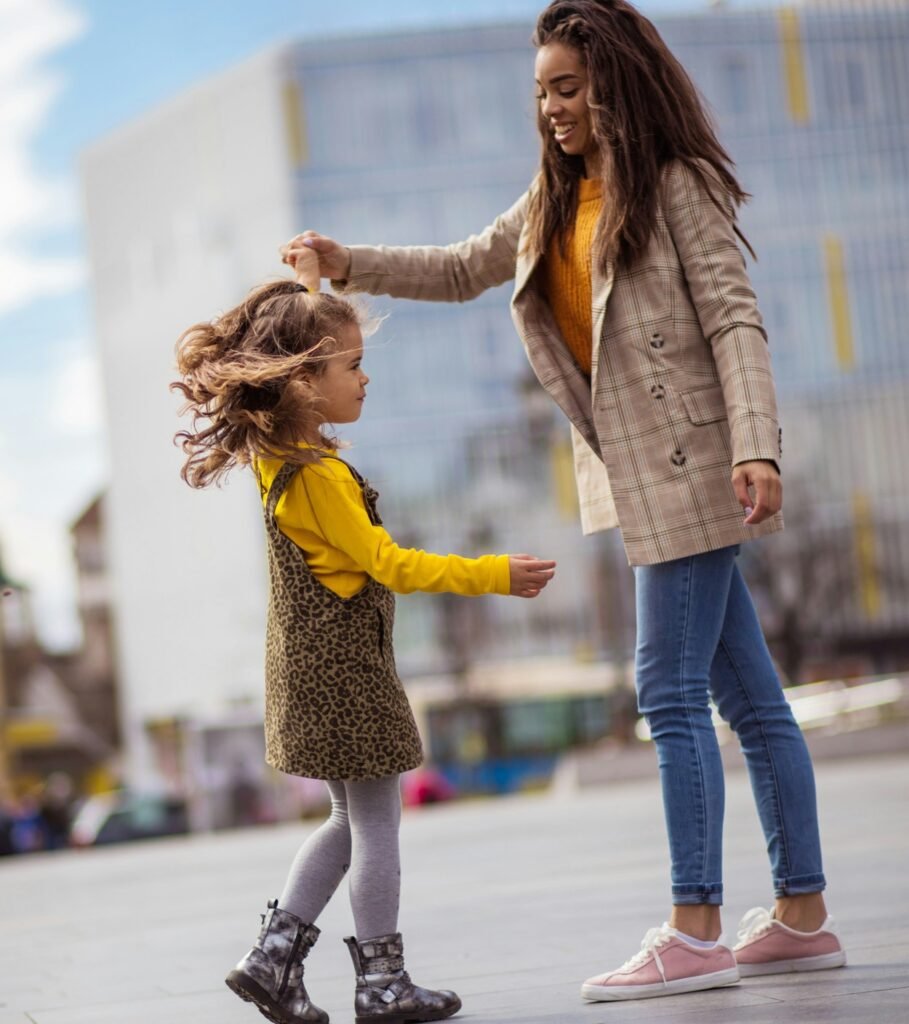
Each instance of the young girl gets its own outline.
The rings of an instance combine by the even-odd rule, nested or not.
[[[667,924],[649,930],[640,951],[620,968],[594,977],[581,986],[584,998],[604,1001],[647,997],[731,984],[744,975],[836,968],[846,958],[826,911],[813,772],[804,741],[783,694],[736,560],[739,544],[781,529],[780,428],[766,337],[737,240],[735,208],[746,198],[693,85],[652,24],[625,0],[555,0],[537,19],[535,70],[542,152],[540,171],[527,193],[482,233],[446,247],[344,246],[311,230],[296,237],[284,249],[288,260],[307,247],[319,252],[322,274],[357,290],[416,299],[462,301],[513,278],[512,315],[535,373],[573,425],[577,476],[587,532],[619,526],[637,584],[637,695],[657,748],[670,846],[672,911]],[[723,771],[709,705],[710,696],[740,738],[771,857],[775,907],[746,914],[734,950],[721,938]]]
[[[404,968],[402,939],[397,930],[400,878],[398,837],[401,807],[398,775],[421,764],[422,749],[412,713],[396,672],[392,643],[394,592],[428,591],[536,597],[554,575],[555,563],[524,555],[469,558],[398,548],[381,525],[374,489],[340,455],[327,425],[355,422],[361,415],[369,379],[363,371],[362,317],[348,301],[318,292],[318,260],[313,252],[296,260],[297,282],[281,281],[256,288],[243,304],[212,322],[192,326],[178,341],[179,388],[194,418],[192,429],[179,433],[187,459],[182,476],[192,487],[206,487],[237,465],[251,465],[261,490],[267,538],[270,586],[266,648],[266,741],[268,762],[282,772],[326,780],[332,801],[331,817],[300,847],[279,900],[269,902],[257,943],[227,976],[227,986],[278,1024],[326,1023],[329,1017],[311,1002],[303,983],[303,962],[320,932],[314,924],[347,870],[356,936],[346,939],[356,970],[356,1024],[400,1024],[447,1019],[462,1006],[457,994],[414,986]]]

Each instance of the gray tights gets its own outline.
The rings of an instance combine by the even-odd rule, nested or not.
[[[398,837],[401,812],[399,776],[395,775],[373,780],[327,782],[332,802],[331,815],[302,845],[295,858],[278,905],[308,923],[314,923],[350,867],[349,889],[357,939],[362,941],[396,932],[400,889],[400,862]]]

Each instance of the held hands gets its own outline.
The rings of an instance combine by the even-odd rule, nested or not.
[[[536,597],[554,576],[556,562],[540,560],[528,554],[509,555],[510,579],[510,592],[511,596],[530,598]]]
[[[761,460],[740,463],[733,468],[732,483],[736,496],[746,512],[745,525],[757,525],[780,511],[782,504],[782,486],[779,473],[773,462]]]
[[[316,231],[307,230],[293,238],[279,249],[283,262],[295,266],[302,253],[316,253],[318,260],[319,276],[335,280],[343,280],[347,278],[350,266],[350,254],[346,247],[330,238],[320,235]]]

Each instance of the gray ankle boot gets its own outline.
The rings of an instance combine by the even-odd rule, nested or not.
[[[268,911],[262,917],[262,926],[256,944],[226,977],[226,984],[243,999],[254,1003],[265,1017],[276,1024],[329,1024],[329,1015],[311,1003],[303,983],[303,962],[321,932],[313,925],[307,924],[291,913],[278,909],[277,900],[268,902]]]
[[[356,1024],[415,1024],[446,1019],[456,1013],[461,1007],[461,1002],[455,992],[427,990],[414,985],[404,968],[403,943],[400,932],[358,942],[353,936],[346,939],[357,975],[355,1002]]]

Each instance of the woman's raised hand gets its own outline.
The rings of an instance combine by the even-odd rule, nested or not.
[[[350,253],[346,247],[335,241],[314,231],[308,230],[296,236],[279,249],[283,262],[295,266],[301,251],[312,251],[317,253],[320,277],[335,280],[346,280],[350,266]]]
[[[536,597],[554,576],[556,562],[543,560],[527,554],[509,555],[510,579],[510,595],[528,598]]]
[[[311,292],[316,292],[320,291],[321,278],[319,266],[319,259],[317,253],[311,249],[303,247],[296,254],[292,265],[297,281]]]

